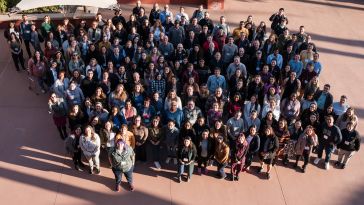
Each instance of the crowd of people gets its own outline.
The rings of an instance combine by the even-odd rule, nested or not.
[[[121,10],[116,10],[114,18],[106,19],[99,13],[89,25],[84,19],[76,26],[67,19],[55,26],[47,15],[39,28],[24,16],[18,28],[13,22],[5,32],[17,71],[28,69],[30,79],[36,83],[33,91],[50,92],[49,111],[59,132],[73,158],[75,169],[81,171],[86,168],[82,161],[82,155],[88,160],[90,174],[100,174],[100,153],[106,153],[116,181],[115,191],[120,191],[121,175],[125,176],[133,192],[133,171],[136,161],[152,160],[157,170],[166,164],[172,163],[176,165],[178,182],[191,180],[194,172],[198,175],[207,174],[209,166],[216,166],[218,178],[237,181],[241,172],[251,172],[250,167],[255,160],[260,164],[258,171],[270,179],[271,168],[278,163],[306,172],[312,153],[315,157],[313,163],[318,165],[325,150],[324,168],[329,170],[331,156],[337,149],[338,157],[334,166],[344,169],[352,156],[360,149],[360,138],[356,129],[358,121],[354,108],[350,107],[347,96],[343,95],[337,102],[330,92],[331,87],[328,83],[320,87],[320,75],[324,67],[320,62],[319,52],[303,25],[299,27],[299,32],[291,34],[287,26],[288,20],[283,8],[269,18],[271,25],[269,30],[265,21],[256,24],[251,14],[235,28],[231,28],[222,15],[217,23],[212,21],[207,10],[201,5],[189,16],[182,6],[175,14],[166,4],[162,11],[156,2],[148,15],[139,0],[127,22]],[[26,65],[23,55],[22,43],[29,57]],[[299,166],[301,158],[304,165]]]

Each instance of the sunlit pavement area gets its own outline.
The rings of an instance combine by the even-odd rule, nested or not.
[[[0,204],[29,204],[33,205],[64,204],[133,204],[138,205],[151,204],[200,204],[229,204],[233,205],[244,204],[278,204],[301,205],[328,204],[333,205],[364,204],[364,163],[364,151],[362,150],[354,156],[345,170],[333,168],[327,171],[323,169],[323,164],[316,166],[311,161],[305,174],[296,171],[291,167],[284,167],[279,164],[273,168],[272,177],[269,181],[254,173],[242,173],[239,182],[222,181],[214,178],[214,172],[210,171],[210,176],[193,176],[191,182],[178,184],[174,179],[177,168],[171,165],[160,171],[152,170],[153,163],[136,164],[134,178],[136,191],[128,192],[126,182],[119,193],[114,192],[114,176],[106,163],[107,159],[102,155],[103,162],[100,175],[90,175],[86,172],[78,172],[74,170],[72,160],[66,155],[63,142],[59,137],[50,115],[47,111],[47,95],[37,96],[28,90],[27,74],[23,71],[19,73],[15,70],[6,41],[1,36],[0,75],[0,141]],[[251,13],[257,25],[262,19],[269,24],[268,18],[281,7],[284,7],[289,20],[288,28],[292,31],[297,31],[300,25],[305,25],[306,31],[310,34],[319,51],[323,69],[320,80],[322,84],[329,83],[336,102],[343,93],[348,96],[350,105],[355,108],[359,119],[358,131],[364,134],[364,105],[363,101],[364,63],[364,30],[359,27],[364,24],[364,1],[344,0],[329,0],[325,1],[307,0],[292,1],[272,0],[226,0],[224,11],[211,11],[211,16],[216,20],[223,14],[233,29],[240,20],[245,20]],[[127,19],[133,5],[125,5],[124,15]],[[105,15],[111,17],[112,12],[104,10]],[[187,7],[187,13],[192,14],[193,8]],[[172,5],[172,11],[176,12],[178,7]],[[145,6],[148,14],[151,7]],[[338,155],[333,155],[332,159],[336,160]],[[254,163],[253,172],[258,164]],[[209,170],[215,170],[214,166]]]

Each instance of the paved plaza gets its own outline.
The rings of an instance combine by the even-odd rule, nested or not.
[[[323,169],[323,164],[317,168],[311,161],[305,174],[296,171],[290,167],[274,166],[270,181],[254,173],[242,173],[239,182],[214,179],[212,171],[207,177],[194,175],[190,183],[177,183],[175,179],[177,167],[171,165],[160,171],[154,171],[152,162],[136,165],[134,177],[136,191],[128,192],[126,182],[119,193],[114,192],[114,175],[107,165],[105,156],[100,157],[103,161],[100,175],[90,175],[86,172],[78,172],[73,169],[73,162],[65,153],[63,141],[59,137],[50,115],[47,111],[47,95],[37,96],[28,90],[27,74],[23,72],[19,73],[15,70],[6,41],[1,36],[0,43],[2,48],[0,52],[0,165],[0,204],[33,205],[98,205],[119,204],[150,205],[183,205],[187,204],[206,205],[238,205],[242,204],[279,205],[335,205],[364,204],[364,152],[362,148],[352,159],[348,167],[344,170],[333,168],[327,171]],[[267,18],[283,6],[289,19],[288,29],[296,32],[300,25],[304,25],[317,47],[323,67],[323,72],[320,77],[321,85],[329,82],[336,102],[342,94],[348,95],[348,103],[355,108],[359,118],[358,131],[364,134],[364,106],[363,99],[364,85],[364,31],[361,27],[364,23],[364,1],[344,0],[301,0],[297,1],[275,0],[226,0],[225,11],[210,11],[211,15],[215,20],[223,14],[233,29],[240,20],[245,20],[250,13],[258,24],[262,19],[270,25]],[[125,5],[124,16],[128,16],[133,5]],[[108,18],[114,15],[109,11],[103,11]],[[191,14],[194,8],[187,7],[187,12]],[[253,171],[259,163],[253,162]],[[172,6],[172,11],[177,11],[177,6]],[[145,6],[148,14],[151,7]],[[334,155],[331,159],[336,160],[338,155]]]

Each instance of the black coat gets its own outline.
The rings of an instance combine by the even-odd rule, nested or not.
[[[354,130],[351,132],[349,132],[346,128],[342,130],[341,131],[342,137],[342,141],[339,143],[337,147],[346,151],[358,151],[360,148],[361,140],[359,134],[356,130]]]
[[[327,93],[327,95],[324,106],[324,110],[328,109],[326,108],[329,107],[331,104],[332,106],[333,101],[333,97],[331,93]],[[323,90],[319,90],[319,92],[318,90],[314,96],[314,98],[316,101],[316,103],[322,94],[323,92]]]

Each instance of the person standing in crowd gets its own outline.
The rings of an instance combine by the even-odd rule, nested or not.
[[[260,149],[260,136],[259,138],[257,127],[254,125],[253,125],[249,127],[247,134],[246,140],[249,146],[249,148],[246,155],[246,159],[244,165],[245,165],[244,169],[248,171],[249,171],[254,157],[258,152]]]
[[[148,128],[147,128],[143,125],[142,124],[142,120],[140,115],[138,115],[133,119],[133,123],[131,126],[131,131],[133,134],[135,138],[135,142],[136,148],[135,146],[136,161],[146,162],[147,158],[146,146],[146,142],[148,138]]]
[[[230,150],[229,146],[225,143],[224,138],[222,135],[218,135],[216,139],[216,142],[214,154],[214,158],[217,165],[217,172],[218,170],[217,176],[221,179],[225,179],[227,176],[224,169],[225,169],[228,164],[229,160],[229,156]]]
[[[347,124],[347,123],[352,122],[354,126],[354,128],[355,130],[358,124],[358,116],[353,112],[355,112],[354,108],[350,107],[349,107],[344,114],[340,115],[337,119],[335,124],[341,129],[342,129],[346,128]]]
[[[128,131],[128,127],[127,124],[122,124],[120,130],[118,134],[116,135],[115,140],[116,141],[120,139],[121,139],[129,146],[133,149],[135,149],[135,147],[136,143],[134,134],[130,131]]]
[[[31,38],[31,24],[28,19],[28,16],[25,14],[23,14],[22,17],[22,23],[21,21],[19,28],[20,26],[20,33],[25,45],[27,53],[29,58],[31,58],[30,44]]]
[[[185,167],[187,167],[188,171],[186,182],[190,181],[194,170],[194,166],[195,160],[197,157],[197,152],[196,148],[191,139],[192,138],[188,136],[186,137],[185,137],[183,141],[183,145],[181,147],[178,151],[177,157],[179,166],[178,170],[177,179],[180,184],[182,180],[182,176],[184,172]]]
[[[258,170],[259,173],[262,172],[264,163],[265,164],[267,164],[267,168],[266,175],[267,179],[270,179],[270,173],[272,166],[273,163],[276,157],[277,152],[279,148],[279,142],[278,138],[274,133],[272,127],[268,126],[264,128],[263,135],[264,140],[261,141],[260,163],[261,166]]]
[[[317,166],[320,161],[322,157],[323,152],[325,149],[325,155],[326,153],[325,160],[325,170],[329,170],[330,167],[329,162],[331,158],[331,155],[338,143],[339,144],[342,140],[342,135],[339,128],[335,125],[334,124],[334,120],[333,116],[330,115],[326,117],[326,121],[321,127],[319,136],[318,141],[319,139],[319,144],[317,150],[317,157],[314,161],[315,166],[316,164]]]
[[[9,42],[9,44],[12,57],[14,63],[17,71],[20,71],[19,63],[24,71],[25,70],[23,53],[21,40],[20,40],[14,32],[13,32],[11,33],[10,34],[8,44]]]
[[[339,102],[334,102],[333,104],[333,108],[335,113],[340,116],[340,115],[344,114],[349,107],[350,107],[347,102],[347,98],[346,95],[342,95]]]
[[[49,109],[49,114],[52,114],[53,120],[59,132],[60,136],[62,140],[66,139],[68,135],[67,132],[66,123],[67,125],[67,117],[68,109],[66,103],[63,98],[59,98],[55,93],[51,93],[48,103]]]
[[[113,122],[111,121],[107,121],[104,123],[104,127],[101,129],[100,134],[101,147],[106,150],[106,151],[108,155],[109,156],[115,146],[115,137],[116,135],[115,130],[113,126]],[[110,165],[111,167],[112,163],[110,157],[108,157]]]
[[[231,167],[232,181],[238,181],[240,172],[242,171],[245,165],[245,164],[247,153],[249,149],[249,144],[247,141],[243,132],[241,132],[237,138],[236,141],[235,146],[232,151]]]
[[[71,154],[74,165],[76,170],[79,171],[84,171],[81,169],[85,167],[85,166],[82,161],[81,156],[82,158],[82,151],[79,144],[81,135],[82,135],[82,126],[80,125],[76,125],[69,136],[66,138],[65,143],[66,149],[69,154]]]
[[[112,152],[111,152],[109,156],[111,160],[112,164],[112,170],[115,176],[115,180],[116,182],[115,187],[115,191],[118,192],[120,191],[120,187],[122,179],[122,174],[124,174],[126,178],[129,185],[129,190],[133,192],[135,188],[133,182],[133,172],[135,160],[135,155],[133,149],[122,139],[120,139],[116,141],[116,145]]]
[[[342,137],[342,141],[338,144],[338,159],[334,166],[336,166],[342,169],[345,169],[349,161],[353,155],[359,151],[361,143],[361,140],[359,134],[355,129],[354,123],[352,122],[348,122],[346,128],[341,130]]]
[[[180,131],[179,130],[176,126],[176,125],[175,121],[171,120],[170,119],[164,129],[163,134],[164,134],[163,143],[167,152],[167,157],[165,163],[168,164],[169,164],[170,160],[173,159],[175,165],[177,165],[177,156],[176,156],[178,148],[178,139]]]
[[[275,30],[278,25],[279,27],[279,23],[283,20],[281,19],[285,19],[286,20],[286,24],[288,24],[288,19],[284,12],[284,8],[280,8],[278,12],[273,14],[269,19],[272,23],[271,24],[271,29],[274,30]]]
[[[315,94],[314,98],[317,103],[317,107],[321,110],[326,110],[331,104],[332,106],[333,101],[333,97],[330,91],[331,86],[329,84],[325,84],[323,90],[318,90]]]
[[[83,136],[81,135],[79,144],[82,151],[84,155],[89,163],[89,173],[92,174],[94,173],[94,169],[96,170],[95,174],[100,174],[100,157],[99,159],[100,151],[100,138],[99,136],[90,125],[89,125],[85,127]]]
[[[207,175],[208,171],[207,167],[209,162],[212,158],[214,153],[213,152],[213,148],[215,141],[211,138],[209,136],[209,131],[208,129],[204,129],[201,134],[197,143],[198,164],[198,169],[197,171],[199,176],[200,174],[201,176],[202,172],[206,175]]]
[[[161,168],[160,160],[161,156],[160,154],[161,148],[161,143],[163,139],[163,134],[164,134],[161,126],[160,117],[158,116],[154,116],[152,119],[151,125],[148,129],[148,133],[149,137],[148,139],[150,143],[150,146],[152,151],[153,161],[156,169],[160,170]]]
[[[35,51],[34,56],[28,60],[28,71],[30,75],[37,83],[43,94],[46,93],[45,76],[47,63],[46,59],[42,56],[40,51]]]
[[[313,127],[311,125],[307,126],[304,132],[300,135],[298,139],[295,147],[296,157],[295,168],[299,167],[298,166],[298,162],[303,155],[304,160],[304,163],[301,169],[303,173],[305,173],[309,161],[312,148],[318,145],[318,138],[315,132]]]
[[[235,148],[237,140],[240,135],[240,133],[242,133],[246,130],[245,127],[245,123],[243,118],[241,118],[242,114],[242,112],[243,111],[239,110],[235,112],[234,117],[230,118],[227,122],[226,127],[227,125],[227,132],[229,139],[229,144],[231,148]]]

